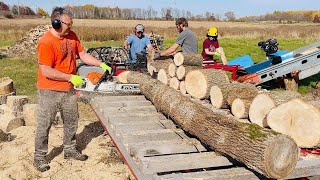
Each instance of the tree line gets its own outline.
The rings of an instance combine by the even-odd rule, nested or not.
[[[79,6],[74,6],[68,5],[64,7],[72,12],[75,18],[82,19],[116,19],[133,20],[137,19],[160,20],[172,20],[181,17],[185,17],[190,20],[205,21],[234,21],[249,22],[266,21],[291,22],[300,22],[304,21],[309,22],[320,23],[320,16],[319,11],[313,11],[309,10],[301,11],[275,11],[272,13],[268,13],[264,15],[256,16],[249,16],[237,18],[234,12],[230,11],[226,12],[222,15],[218,13],[210,12],[208,11],[201,14],[194,14],[190,11],[181,9],[168,7],[169,8],[161,8],[159,11],[150,6],[147,8],[130,8],[108,7],[98,7],[94,5],[90,4]],[[26,6],[21,6],[13,5],[12,7],[0,1],[0,11],[2,14],[13,15],[28,15],[49,16],[48,12],[39,7],[34,12],[30,7]]]

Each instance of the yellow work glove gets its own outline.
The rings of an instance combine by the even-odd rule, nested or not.
[[[83,85],[84,81],[83,81],[82,77],[81,77],[77,75],[72,75],[71,79],[68,81],[70,82],[75,86],[77,87]]]
[[[112,68],[104,63],[101,63],[100,66],[104,71],[108,71],[109,73],[110,74],[111,74]]]
[[[214,59],[221,59],[221,54],[219,52],[215,51],[214,54]]]

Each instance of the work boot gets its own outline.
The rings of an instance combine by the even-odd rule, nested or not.
[[[50,167],[48,163],[45,159],[34,159],[34,161],[33,165],[38,171],[43,172],[44,172],[50,169]]]
[[[70,149],[72,150],[65,150],[64,153],[64,159],[73,159],[77,160],[84,161],[88,159],[88,156],[84,154],[81,154],[78,150],[74,149]]]

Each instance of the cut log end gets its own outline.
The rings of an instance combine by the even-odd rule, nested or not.
[[[117,77],[118,77],[118,81],[121,83],[128,83],[127,78],[128,75],[130,71],[123,71],[125,72],[121,72]]]
[[[270,142],[270,146],[268,146],[268,148],[266,152],[266,155],[264,159],[266,167],[266,172],[267,176],[277,178],[283,178],[287,176],[292,172],[296,165],[296,163],[299,157],[299,149],[295,141],[290,138],[290,140],[288,140],[289,137],[281,135],[278,135],[273,141],[275,142]],[[290,159],[290,161],[287,160]]]
[[[177,66],[181,66],[183,64],[184,58],[183,54],[180,52],[178,54],[177,52],[174,56],[174,64]]]
[[[265,120],[267,115],[272,108],[275,107],[275,103],[274,102],[268,95],[264,94],[258,94],[253,100],[250,106],[249,111],[249,117],[251,122],[260,125],[258,126],[266,127],[268,126],[266,120]]]
[[[271,110],[267,117],[267,121],[270,128],[280,133],[288,135],[295,140],[299,147],[309,148],[316,147],[320,145],[320,120],[319,122],[320,117],[320,113],[318,109],[311,105],[299,99],[295,99],[288,102],[282,104]]]
[[[216,108],[222,108],[223,104],[223,95],[221,89],[217,86],[212,86],[210,90],[210,100],[212,105]]]
[[[206,79],[203,73],[199,71],[195,70],[197,71],[192,71],[187,74],[185,84],[187,92],[193,96],[194,97],[198,99],[202,99],[206,93],[208,86]]]
[[[169,79],[169,77],[167,73],[164,69],[160,69],[158,73],[157,79],[164,84],[168,85]]]
[[[180,84],[179,88],[180,92],[184,95],[188,94],[187,93],[185,85],[185,81],[181,81]]]
[[[176,70],[177,68],[175,64],[173,63],[171,63],[168,68],[168,73],[170,77],[175,77],[176,75]]]
[[[246,118],[248,118],[248,109],[247,109],[248,107],[244,101],[242,99],[238,98],[234,100],[231,107],[231,111],[234,116],[241,119]]]
[[[169,86],[177,90],[179,90],[180,84],[180,82],[177,77],[174,77],[170,79]]]

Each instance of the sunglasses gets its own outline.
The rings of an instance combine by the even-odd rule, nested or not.
[[[61,22],[61,23],[65,24],[68,28],[71,28],[73,26],[73,22],[69,23],[66,23],[60,20]]]

